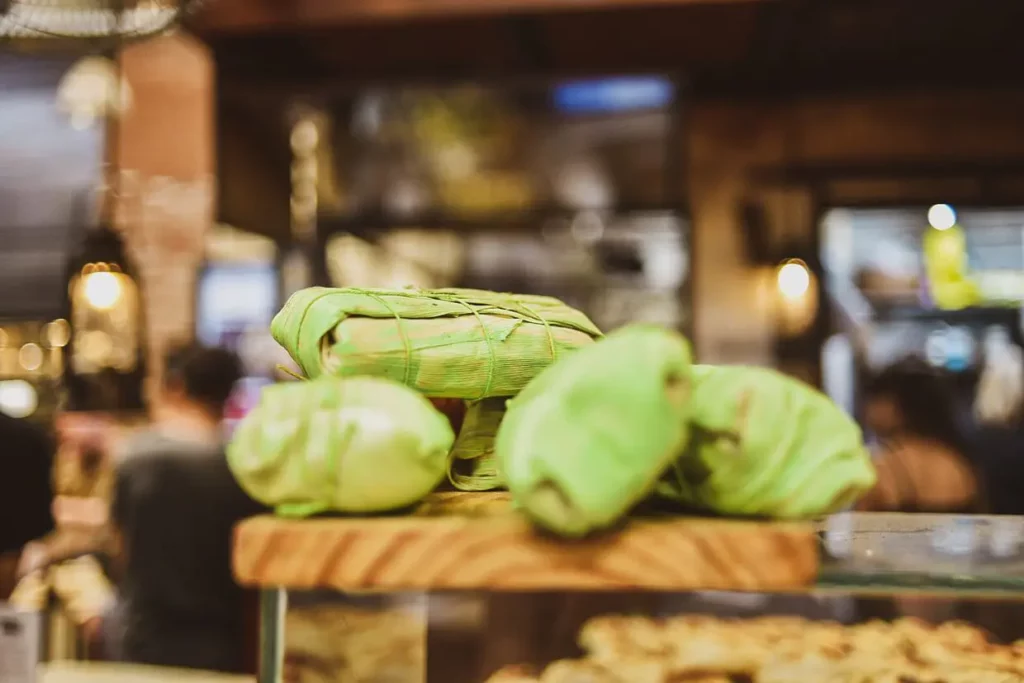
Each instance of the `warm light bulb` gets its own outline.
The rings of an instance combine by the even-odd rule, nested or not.
[[[23,345],[19,350],[18,356],[19,362],[23,369],[33,372],[39,369],[42,365],[44,358],[42,349],[37,344],[29,342]]]
[[[953,208],[946,204],[936,204],[929,208],[927,218],[930,225],[937,230],[946,230],[953,227],[956,223],[956,214]]]
[[[810,287],[810,274],[805,264],[799,261],[789,261],[780,266],[777,275],[777,286],[780,293],[788,299],[796,299],[805,295]]]
[[[83,283],[85,300],[93,307],[100,310],[108,310],[114,307],[122,295],[122,286],[117,274],[106,271],[98,271],[86,275]]]
[[[11,417],[18,418],[25,418],[31,416],[36,410],[38,406],[38,394],[34,387],[28,382],[21,379],[0,381],[0,410]]]
[[[316,151],[317,146],[320,141],[320,136],[318,127],[315,121],[310,118],[305,118],[296,123],[292,130],[290,140],[292,151],[298,154],[311,154]]]
[[[44,329],[44,332],[47,344],[52,348],[61,348],[67,345],[70,339],[70,326],[67,320],[63,319],[57,319],[47,324]]]

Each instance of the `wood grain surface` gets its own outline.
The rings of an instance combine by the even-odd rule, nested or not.
[[[740,521],[680,517],[631,520],[615,531],[581,541],[559,539],[537,532],[526,519],[511,509],[506,495],[489,493],[455,493],[432,496],[413,515],[365,518],[340,517],[293,520],[264,516],[247,519],[235,531],[234,566],[237,579],[245,585],[302,589],[328,588],[344,591],[377,590],[388,591],[450,589],[517,590],[729,590],[762,591],[807,588],[816,578],[819,557],[813,524]]]

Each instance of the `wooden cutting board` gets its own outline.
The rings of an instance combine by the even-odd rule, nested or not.
[[[807,588],[815,581],[818,568],[818,543],[812,523],[779,523],[680,517],[632,518],[619,529],[580,541],[562,540],[539,532],[513,508],[506,493],[450,493],[431,496],[415,513],[403,516],[358,518],[342,517],[291,520],[262,515],[242,522],[235,531],[234,566],[238,581],[249,586],[301,589],[326,588],[349,592],[451,589],[504,590],[613,590],[644,589],[668,591],[716,590],[777,591]]]

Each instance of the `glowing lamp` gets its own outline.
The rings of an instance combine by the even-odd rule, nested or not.
[[[953,208],[947,204],[937,204],[930,207],[927,214],[928,223],[932,227],[938,230],[947,230],[955,226],[957,221],[957,217]]]
[[[69,409],[110,411],[142,409],[142,302],[138,284],[134,278],[119,235],[109,228],[101,227],[89,232],[78,255],[69,265],[68,301],[70,310],[67,324],[48,330],[54,346],[67,346],[65,376],[69,393]]]
[[[798,299],[806,295],[811,285],[811,274],[806,264],[794,258],[783,263],[778,267],[776,281],[779,292],[785,299]]]

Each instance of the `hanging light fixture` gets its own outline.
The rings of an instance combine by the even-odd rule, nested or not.
[[[68,390],[68,410],[112,412],[137,411],[144,409],[143,390],[145,375],[141,292],[116,222],[119,202],[123,201],[120,161],[121,155],[121,115],[127,110],[131,95],[120,64],[121,44],[110,50],[114,58],[88,57],[71,70],[64,80],[63,102],[74,126],[84,126],[101,119],[106,125],[108,162],[98,222],[87,233],[79,249],[68,263],[68,308],[71,334],[65,355],[65,385]],[[125,14],[131,10],[122,4]]]
[[[69,263],[68,303],[70,311],[70,335],[66,355],[65,378],[70,410],[101,411],[128,411],[141,410],[143,406],[142,387],[144,376],[142,308],[141,292],[120,235],[108,225],[103,223],[89,231],[78,252]]]
[[[78,252],[68,263],[68,334],[58,336],[64,359],[68,406],[71,410],[114,411],[143,409],[144,354],[141,293],[115,222],[116,204],[121,199],[120,118],[131,106],[132,94],[120,67],[119,56],[125,44],[159,35],[172,29],[202,0],[0,0],[0,43],[40,47],[52,46],[65,50],[78,48],[87,55],[112,54],[114,59],[89,55],[76,64],[61,81],[57,106],[68,115],[74,128],[84,128],[100,120],[107,124],[109,162],[102,207],[97,226],[89,231]]]
[[[114,42],[118,44],[159,35],[172,28],[199,3],[194,0],[0,0],[0,38],[15,41],[57,40],[82,42],[92,45]]]

